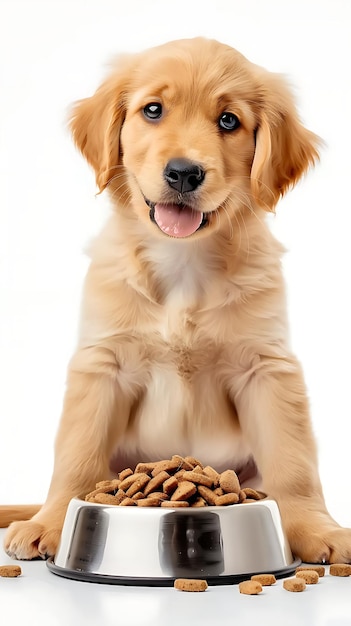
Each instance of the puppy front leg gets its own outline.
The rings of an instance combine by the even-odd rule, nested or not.
[[[234,399],[242,429],[249,442],[258,467],[262,475],[264,491],[278,502],[284,526],[293,552],[305,562],[351,562],[351,529],[342,529],[331,517],[327,511],[319,478],[316,447],[311,425],[304,381],[299,363],[292,357],[280,358],[260,357],[259,361],[248,371],[239,376],[240,383],[235,392]]]
[[[67,506],[71,498],[89,492],[99,480],[109,478],[109,462],[112,451],[127,424],[132,399],[131,386],[122,388],[118,380],[116,365],[108,363],[101,364],[101,356],[83,353],[78,353],[72,361],[69,373],[63,411],[56,441],[54,469],[47,500],[39,512],[29,521],[12,523],[5,537],[4,546],[8,554],[19,559],[26,559],[55,554],[60,536]]]

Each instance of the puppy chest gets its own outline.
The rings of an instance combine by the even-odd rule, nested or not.
[[[161,431],[166,427],[168,434],[174,429],[178,436],[181,432],[184,437],[191,436],[193,430],[217,428],[220,423],[226,423],[231,430],[237,423],[235,408],[230,400],[221,375],[220,354],[219,349],[212,346],[208,342],[200,343],[196,347],[187,345],[181,341],[173,343],[163,344],[154,353],[154,358],[149,360],[144,389],[137,412],[138,429],[145,434],[148,429],[155,431],[155,427]]]
[[[162,403],[161,388],[164,396],[170,395],[170,387],[181,396],[186,406],[193,404],[197,405],[205,386],[211,385],[213,395],[224,397],[225,393],[220,375],[220,365],[223,355],[223,346],[202,325],[198,315],[185,308],[179,309],[174,302],[165,309],[156,332],[149,335],[147,339],[149,369],[146,388],[146,398],[153,398],[157,393],[157,401]]]
[[[220,364],[222,349],[209,336],[201,336],[201,332],[194,324],[190,317],[184,317],[181,330],[176,333],[170,326],[164,329],[162,336],[149,342],[150,354],[150,363],[156,376],[162,376],[162,372],[166,371],[179,381],[191,394],[200,383],[202,379],[212,376],[214,368]]]
[[[243,440],[235,408],[216,375],[215,369],[208,366],[201,369],[198,362],[188,353],[181,352],[181,358],[175,360],[174,367],[171,363],[160,365],[155,363],[150,367],[148,381],[142,398],[131,418],[122,446],[124,453],[151,460],[159,458],[168,458],[176,453],[185,455],[190,454],[216,467],[222,467],[223,462],[226,467],[235,466],[249,456],[249,451]]]
[[[212,351],[208,348],[199,346],[197,350],[180,343],[169,346],[169,352],[168,352],[170,360],[173,363],[176,374],[187,388],[196,387],[199,383],[198,379],[202,374],[204,378],[210,365],[209,354]],[[212,354],[212,360],[216,359],[216,355]]]
[[[128,426],[122,445],[124,452],[144,459],[166,458],[174,453],[189,454],[220,467],[225,460],[233,466],[250,454],[244,445],[235,407],[231,401],[226,386],[226,369],[222,346],[197,326],[188,315],[183,317],[182,334],[168,326],[168,332],[150,334],[144,341],[146,351],[144,365],[144,379],[141,393],[137,402],[133,407]]]

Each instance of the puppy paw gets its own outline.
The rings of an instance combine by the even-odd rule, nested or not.
[[[297,557],[301,558],[302,561],[308,563],[351,563],[351,529],[337,528],[331,530],[323,530],[311,533],[309,528],[307,533],[300,529],[296,532],[288,533],[288,538],[292,552]]]
[[[5,536],[4,543],[4,547],[5,551],[11,558],[15,558],[21,560],[30,560],[38,557],[44,559],[50,556],[54,556],[57,550],[58,545],[61,533],[61,529],[50,528],[43,524],[35,521],[24,521],[11,524]]]

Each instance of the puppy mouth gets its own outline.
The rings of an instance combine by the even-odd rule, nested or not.
[[[182,203],[178,204],[170,203],[154,203],[145,198],[145,202],[150,207],[149,216],[152,222],[154,222],[163,233],[171,237],[178,238],[186,238],[203,228],[208,224],[208,218],[206,214]]]

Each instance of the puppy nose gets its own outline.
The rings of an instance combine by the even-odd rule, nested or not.
[[[170,159],[164,170],[164,178],[171,187],[181,193],[193,191],[202,183],[205,177],[205,172],[201,166],[197,163],[188,159],[180,158]]]

